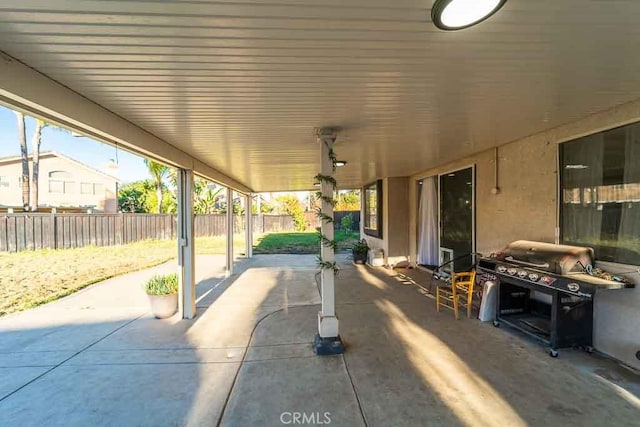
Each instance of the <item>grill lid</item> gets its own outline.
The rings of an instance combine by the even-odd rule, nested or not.
[[[497,254],[497,258],[503,261],[516,263],[526,267],[529,267],[561,275],[566,275],[573,272],[583,272],[588,265],[593,265],[594,261],[594,249],[587,247],[583,247],[564,245],[559,245],[533,241],[519,240],[511,243]]]

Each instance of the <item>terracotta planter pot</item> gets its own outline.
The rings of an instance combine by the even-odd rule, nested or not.
[[[152,312],[156,318],[162,319],[170,317],[175,314],[178,308],[178,294],[162,295],[148,295],[151,307]]]

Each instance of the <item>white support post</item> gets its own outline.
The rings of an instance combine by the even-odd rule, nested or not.
[[[321,339],[330,338],[337,338],[339,335],[338,322],[335,311],[335,294],[334,285],[335,273],[330,269],[321,269],[321,289],[322,309],[318,314],[318,334]],[[328,176],[333,176],[333,165],[329,153],[336,137],[332,135],[324,137],[320,135],[320,147],[321,169],[320,174]],[[335,256],[334,249],[321,244],[321,257],[324,262],[335,262]],[[334,224],[321,221],[321,233],[330,240],[334,239]],[[321,191],[323,196],[333,198],[334,189],[332,183],[321,181]],[[333,205],[326,201],[322,201],[322,212],[333,219]]]
[[[178,204],[177,223],[178,239],[178,266],[179,288],[179,311],[183,319],[191,319],[195,317],[196,313],[195,265],[193,214],[193,172],[190,170],[178,169],[178,192],[177,196]]]
[[[245,250],[246,258],[252,258],[253,228],[252,200],[252,194],[247,194],[245,200],[245,242],[246,246]]]
[[[262,203],[261,205],[262,198],[259,192],[257,195],[257,209],[258,229],[259,233],[264,233],[264,225],[263,218],[261,210],[262,208]]]
[[[231,188],[227,188],[227,211],[226,222],[227,228],[226,232],[227,236],[226,243],[226,275],[229,276],[233,274],[234,255],[233,240],[233,224],[233,191]]]

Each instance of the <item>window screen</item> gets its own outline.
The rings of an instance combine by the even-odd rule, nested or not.
[[[594,247],[597,260],[640,265],[640,124],[634,124],[598,133],[561,144],[560,148],[561,204],[561,239],[563,243]]]

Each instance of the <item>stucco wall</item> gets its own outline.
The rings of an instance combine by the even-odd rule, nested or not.
[[[40,159],[39,187],[39,206],[51,206],[55,207],[64,206],[96,206],[96,209],[109,213],[115,213],[117,209],[117,202],[116,198],[117,186],[115,179],[110,178],[62,158],[52,156]],[[0,204],[12,206],[22,206],[22,194],[19,179],[21,175],[21,162],[14,162],[0,165],[0,176],[6,176],[10,179],[8,187],[0,187]],[[49,193],[49,173],[53,171],[63,171],[71,173],[74,184],[72,193]],[[81,183],[94,183],[102,185],[103,191],[99,194],[81,194]],[[30,175],[32,171],[32,165],[30,161]]]
[[[408,177],[383,178],[382,189],[382,217],[382,238],[377,238],[364,234],[363,229],[364,221],[361,219],[361,237],[364,237],[372,248],[377,249],[383,249],[385,258],[385,264],[389,264],[393,265],[408,259],[409,253],[409,213],[406,208],[409,202]],[[361,211],[361,218],[364,218],[364,213]]]
[[[393,265],[399,262],[408,260],[409,254],[409,214],[407,207],[409,200],[409,177],[395,177],[393,178],[388,178],[388,190],[389,196],[388,200],[386,225],[388,232],[386,236],[387,242],[387,263]]]
[[[416,259],[417,223],[417,191],[415,182],[420,179],[476,164],[476,239],[477,251],[487,255],[513,240],[525,239],[549,242],[556,242],[557,212],[557,147],[558,143],[640,120],[640,101],[638,101],[553,129],[501,146],[498,151],[499,167],[498,185],[502,191],[496,195],[491,193],[494,183],[494,150],[489,150],[413,175],[408,185],[410,200],[408,207],[410,215],[410,252],[412,261]],[[600,292],[595,298],[594,344],[597,349],[618,359],[635,368],[640,368],[640,361],[634,357],[640,346],[640,286],[633,289]],[[611,271],[628,271],[636,267],[611,265]],[[640,275],[634,275],[635,280],[640,282]]]
[[[636,283],[636,288],[617,291],[602,292],[596,295],[594,306],[594,332],[595,346],[598,350],[613,356],[631,366],[640,369],[640,361],[635,356],[636,352],[640,350],[640,273],[625,275]],[[597,262],[597,266],[614,271],[630,271],[637,270],[639,266],[629,266]]]

